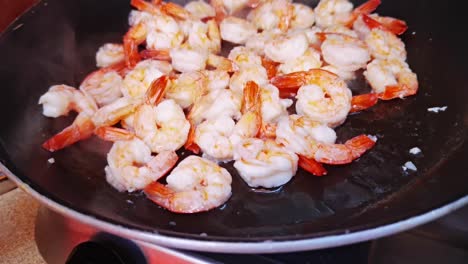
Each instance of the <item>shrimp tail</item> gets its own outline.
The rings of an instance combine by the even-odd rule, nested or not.
[[[171,199],[175,194],[176,193],[164,185],[156,181],[155,181],[144,188],[144,192],[147,198],[154,202],[155,203],[165,208],[172,208]]]
[[[210,3],[210,4],[215,10],[215,19],[218,24],[227,16],[227,13],[222,0],[211,0]]]
[[[358,112],[369,108],[375,105],[378,101],[378,95],[374,93],[370,93],[368,94],[358,95],[352,97],[350,114],[351,113]]]
[[[382,22],[380,22],[374,19],[369,16],[364,14],[365,15],[362,15],[363,20],[367,27],[371,29],[378,28],[386,30],[394,34],[399,35],[403,34],[407,29],[408,27],[405,21],[397,19],[391,18],[384,18],[383,17]]]
[[[295,72],[279,76],[277,76],[271,79],[271,83],[279,89],[282,90],[286,90],[289,92],[297,92],[297,91],[300,87],[306,83],[306,78],[307,72],[305,71],[298,71],[300,72]]]
[[[141,60],[138,50],[138,46],[144,42],[146,38],[147,32],[146,28],[143,23],[139,23],[128,30],[123,39],[124,47],[125,61],[127,67],[132,68]]]
[[[175,166],[177,162],[179,157],[178,156],[174,151],[162,151],[148,162],[148,167],[152,170],[154,179],[157,180],[164,176]]]
[[[279,63],[273,61],[266,58],[262,58],[262,66],[266,69],[268,77],[268,79],[271,79],[277,75]]]
[[[215,68],[219,70],[230,72],[234,72],[239,70],[238,66],[230,60],[221,56],[220,56],[210,53],[208,57],[207,64],[207,65]]]
[[[161,50],[145,49],[140,52],[140,57],[143,59],[150,59],[162,61],[166,61],[170,62],[171,60],[170,53],[169,55],[169,50]]]
[[[185,149],[190,151],[196,154],[199,154],[201,150],[199,146],[195,143],[195,127],[191,121],[190,123],[190,129],[189,131],[187,140],[184,146]]]
[[[171,2],[167,2],[167,3],[162,2],[159,4],[162,12],[168,15],[182,20],[186,20],[190,18],[190,13],[181,6],[175,3]]]
[[[347,141],[346,141],[344,145],[348,147],[351,151],[353,160],[358,158],[362,156],[366,151],[370,149],[374,146],[376,142],[368,136],[366,135],[359,135]]]
[[[327,170],[323,167],[323,165],[312,158],[308,158],[304,156],[300,155],[298,155],[299,159],[298,161],[298,165],[303,169],[311,173],[316,176],[323,176],[327,174]]]
[[[157,11],[158,13],[156,6],[158,6],[154,4],[154,2],[158,2],[159,3],[161,1],[153,1],[153,3],[148,2],[144,0],[131,0],[129,4],[140,11],[143,11],[148,12],[153,14],[157,14]]]
[[[351,14],[350,18],[346,24],[346,26],[351,27],[356,19],[361,15],[364,15],[369,14],[376,10],[379,5],[381,4],[381,0],[368,0],[368,1],[364,3],[356,8],[355,8]]]
[[[163,75],[151,83],[150,87],[145,94],[146,102],[151,105],[157,105],[164,97],[169,80],[169,76]]]
[[[109,141],[114,142],[119,141],[132,140],[135,136],[133,133],[127,130],[119,128],[107,126],[103,127],[100,127],[95,130],[94,133],[96,135],[100,138],[106,141]]]
[[[76,118],[73,124],[63,130],[42,144],[43,148],[51,152],[53,152],[62,149],[79,141],[89,138],[93,133],[95,126],[91,119],[85,114],[79,114]]]

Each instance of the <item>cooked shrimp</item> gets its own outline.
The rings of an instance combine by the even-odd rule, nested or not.
[[[259,33],[252,36],[246,41],[245,46],[246,47],[251,50],[255,52],[260,56],[264,56],[264,52],[265,44],[269,41],[273,39],[274,39],[282,33],[279,29],[273,29],[271,30],[265,30]]]
[[[195,125],[197,125],[205,120],[209,120],[214,119],[219,116],[226,116],[236,120],[240,118],[241,100],[237,95],[235,95],[231,89],[220,89],[212,91],[195,102],[188,116],[189,120]]]
[[[243,46],[237,46],[231,50],[228,56],[228,59],[235,63],[239,68],[243,68],[245,66],[250,67],[254,64],[258,65],[262,65],[262,58],[254,52],[254,51]]]
[[[185,9],[191,13],[193,17],[197,19],[201,19],[209,17],[214,17],[215,15],[215,11],[213,7],[204,1],[203,0],[200,0],[196,1],[191,1],[187,3],[184,7]]]
[[[342,80],[347,81],[352,80],[356,78],[356,73],[353,71],[351,71],[345,70],[341,68],[337,68],[336,66],[331,65],[327,65],[320,68],[320,69],[328,71],[335,74],[341,78]]]
[[[404,33],[407,29],[407,25],[405,21],[390,17],[383,17],[376,14],[372,14],[368,15],[362,15],[357,18],[353,25],[353,29],[358,35],[361,39],[365,39],[365,38],[370,32],[372,28],[378,28],[389,31],[396,35],[400,35]]]
[[[115,71],[109,70],[103,68],[88,75],[84,80],[80,86],[79,89],[86,93],[90,95],[99,106],[103,106],[113,102],[123,96],[121,91],[123,83],[122,77]]]
[[[221,90],[227,88],[229,84],[230,76],[228,72],[223,70],[207,70],[202,73],[206,76],[207,80],[207,86],[209,91]]]
[[[138,52],[138,46],[143,43],[146,39],[148,32],[148,26],[146,26],[144,22],[139,22],[139,23],[131,27],[124,36],[123,41],[124,52],[125,60],[127,67],[132,68],[141,60],[141,58]]]
[[[261,86],[267,84],[269,79],[268,78],[267,70],[260,65],[256,64],[246,64],[231,76],[229,87],[236,95],[241,95],[246,83],[249,81],[253,81]]]
[[[119,44],[110,43],[106,43],[98,49],[98,51],[96,54],[96,66],[99,67],[107,67],[116,63],[123,61],[125,57],[124,52],[123,45]]]
[[[208,52],[204,50],[194,50],[187,48],[179,48],[177,49],[173,49],[169,52],[172,59],[172,65],[174,69],[180,72],[184,72],[197,71],[205,69],[208,56]]]
[[[43,143],[42,147],[51,152],[59,150],[91,136],[94,129],[94,125],[91,119],[97,109],[97,105],[92,99],[82,92],[72,87],[65,85],[54,85],[43,95],[39,98],[39,104],[43,104],[43,115],[50,117],[57,117],[67,115],[72,110],[79,113],[72,124]]]
[[[379,94],[379,99],[388,100],[396,98],[402,98],[416,94],[418,90],[418,84],[417,75],[411,71],[407,63],[395,59],[391,60],[384,60],[376,59],[367,65],[367,68],[364,75],[371,86],[374,92]]]
[[[229,16],[222,20],[220,26],[221,38],[226,41],[237,44],[245,44],[249,38],[257,33],[257,29],[253,24],[246,20],[237,17]]]
[[[336,134],[332,129],[327,127],[304,116],[292,115],[289,117],[283,117],[278,123],[276,134],[276,141],[295,153],[322,163],[329,164],[347,164],[360,157],[368,150],[374,146],[375,142],[371,137],[364,135],[357,136],[347,141],[343,144],[334,144],[336,138]]]
[[[118,123],[118,122],[134,112],[137,107],[141,104],[141,99],[137,99],[122,97],[111,103],[102,107],[92,116],[92,120],[94,124],[98,127],[105,126],[111,126]]]
[[[297,94],[296,111],[298,114],[307,116],[313,120],[326,124],[332,127],[342,124],[345,120],[351,108],[351,100],[352,96],[351,91],[347,86],[345,82],[336,75],[327,71],[319,69],[313,69],[306,72],[298,72],[276,77],[272,79],[272,84],[276,86],[281,90],[284,89],[293,91],[300,87]]]
[[[370,55],[366,45],[363,41],[346,35],[335,33],[322,33],[322,35],[325,39],[321,46],[322,55],[324,60],[328,63],[339,69],[346,71],[355,71],[366,66],[367,63],[370,59]]]
[[[255,8],[248,14],[247,19],[253,23],[257,28],[259,30],[271,30],[277,28],[283,31],[287,31],[290,26],[292,18],[294,14],[294,8],[290,0],[268,0],[263,2]]]
[[[143,96],[149,88],[151,83],[163,75],[169,74],[172,70],[171,66],[168,62],[164,61],[149,60],[145,60],[138,63],[125,77],[123,81],[122,92],[126,97],[134,98],[138,98]]]
[[[284,63],[285,62],[299,57],[303,55],[306,50],[308,49],[309,45],[306,35],[300,31],[291,31],[291,32],[276,37],[266,42],[264,50],[266,57],[276,62]]]
[[[313,48],[308,48],[303,55],[298,57],[294,59],[288,60],[286,62],[279,65],[278,70],[281,73],[286,74],[299,71],[307,71],[311,69],[321,68],[322,64],[320,52]]]
[[[250,187],[260,187],[271,188],[283,185],[290,181],[292,177],[296,174],[298,159],[297,155],[292,152],[285,149],[271,140],[264,141],[259,139],[249,138],[244,140],[235,147],[235,161],[234,166],[237,170],[239,174]]]
[[[184,35],[179,26],[176,20],[170,16],[162,14],[154,17],[153,23],[148,32],[146,39],[146,47],[149,49],[169,49],[179,47],[182,43],[184,39]]]
[[[200,97],[207,92],[207,76],[201,72],[197,71],[192,72],[187,72],[180,74],[178,78],[167,88],[165,95],[167,99],[172,99],[184,109],[189,107]]]
[[[279,90],[274,85],[269,84],[261,87],[260,91],[261,95],[261,108],[262,122],[267,123],[275,123],[281,116],[288,115],[287,108],[291,106],[294,102],[290,99],[281,99],[279,96]]]
[[[402,40],[390,31],[385,28],[377,27],[373,27],[367,35],[364,40],[367,45],[369,50],[371,54],[374,58],[387,60],[393,59],[397,59],[402,61],[406,61],[406,52],[405,45]],[[371,18],[367,16],[363,16],[365,22],[367,17],[370,21]]]
[[[326,28],[322,31],[325,33],[338,33],[340,34],[349,36],[354,38],[358,38],[358,34],[354,31],[346,26],[337,24]]]
[[[353,5],[350,1],[346,0],[321,0],[315,9],[316,18],[316,22],[319,27],[324,28],[332,26],[337,24],[349,26],[349,28],[359,15],[364,14],[369,14],[375,10],[380,4],[380,0],[369,0],[353,10]]]
[[[221,34],[215,20],[211,19],[204,23],[201,21],[193,20],[189,20],[186,26],[188,31],[187,33],[188,37],[184,47],[190,48],[194,50],[207,50],[212,53],[219,53],[221,49]]]
[[[185,115],[181,107],[174,102],[176,101],[169,99],[163,101],[153,108],[153,107],[147,104],[143,104],[136,110],[133,124],[134,126],[135,134],[142,139],[150,148],[152,152],[160,153],[160,152],[169,150],[174,151],[183,146],[187,139],[190,127],[190,123],[186,120]]]
[[[230,116],[220,115],[212,119],[208,119],[203,122],[196,127],[195,136],[194,140],[195,142],[209,159],[215,159],[221,161],[228,161],[232,159],[233,153],[233,146],[229,138],[234,128],[235,124],[234,120]]]
[[[163,176],[174,166],[178,159],[177,153],[170,151],[164,152],[152,157],[150,148],[142,141],[137,138],[133,138],[132,140],[120,141],[115,142],[107,156],[108,166],[105,167],[106,177],[107,182],[120,192],[126,191],[131,192],[142,189],[152,182],[157,180]]]
[[[220,206],[230,198],[232,178],[228,171],[215,163],[205,159],[195,156],[189,156],[177,165],[166,179],[167,185],[155,182],[147,186],[144,190],[147,197],[154,202],[172,212],[179,213],[195,213],[209,210]]]
[[[292,29],[298,28],[303,29],[309,28],[312,27],[315,22],[315,14],[312,8],[306,5],[298,3],[294,3],[292,4],[293,8],[293,13],[290,24]]]

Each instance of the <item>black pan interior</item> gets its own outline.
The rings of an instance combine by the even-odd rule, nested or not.
[[[368,111],[350,116],[337,132],[341,141],[362,133],[378,135],[377,146],[352,165],[328,167],[329,175],[319,178],[300,171],[293,180],[281,188],[270,192],[253,191],[238,177],[230,164],[225,165],[234,177],[232,198],[222,207],[209,212],[191,215],[173,214],[152,203],[140,194],[119,193],[106,183],[104,176],[105,154],[111,145],[94,138],[55,153],[48,153],[39,146],[42,142],[69,124],[75,116],[53,119],[42,117],[38,99],[51,85],[62,83],[77,86],[84,77],[95,68],[94,55],[99,46],[107,42],[120,42],[127,28],[127,16],[130,10],[129,1],[51,0],[40,2],[11,26],[0,38],[0,125],[0,160],[24,182],[45,196],[76,211],[125,227],[177,237],[229,241],[254,241],[302,239],[367,229],[395,222],[442,206],[468,194],[467,156],[467,100],[468,92],[467,41],[463,34],[463,23],[459,23],[454,1],[384,0],[378,10],[378,14],[394,16],[406,20],[410,28],[403,36],[407,47],[409,64],[419,77],[420,89],[418,95],[407,99],[382,102]],[[356,94],[368,91],[368,87],[362,80],[353,83],[352,88]],[[411,160],[418,168],[418,172],[403,172],[402,165]],[[427,111],[427,107],[448,106],[447,111],[436,114]],[[413,147],[419,147],[423,153],[415,156],[407,152]],[[55,163],[51,165],[46,161],[53,156]],[[317,1],[308,1],[313,7]]]

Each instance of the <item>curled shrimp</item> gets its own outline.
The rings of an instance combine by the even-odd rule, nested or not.
[[[233,146],[229,138],[234,128],[235,124],[234,120],[230,117],[225,115],[221,115],[212,119],[208,119],[204,121],[196,127],[194,138],[194,142],[198,145],[205,155],[211,159],[215,159],[221,161],[228,161],[232,159],[233,153]]]
[[[99,67],[107,67],[122,61],[125,59],[123,45],[119,44],[110,43],[106,43],[98,49],[98,51],[96,54],[96,66]]]
[[[152,82],[162,76],[168,74],[172,71],[172,67],[168,62],[164,61],[158,61],[149,59],[141,61],[129,72],[128,72],[123,81],[122,92],[126,97],[135,98],[139,98],[145,95],[146,92],[149,88]]]
[[[236,95],[242,95],[243,90],[245,86],[248,81],[253,81],[261,86],[267,84],[269,80],[267,70],[261,65],[255,64],[251,63],[253,64],[248,64],[242,65],[240,69],[232,75],[230,80],[229,87]]]
[[[205,120],[209,120],[217,118],[219,116],[226,116],[236,120],[240,118],[241,101],[239,97],[230,89],[217,89],[219,90],[214,90],[203,96],[200,99],[196,100],[188,115],[188,119],[195,125],[199,124]]]
[[[279,65],[278,70],[279,73],[287,74],[289,73],[301,71],[307,71],[311,69],[321,68],[322,64],[320,52],[313,48],[309,47],[304,53],[303,55],[298,57],[294,59],[287,60],[287,61]],[[272,76],[273,78],[276,74]]]
[[[359,15],[364,14],[369,14],[375,10],[380,4],[380,0],[369,0],[353,10],[353,5],[350,1],[346,0],[321,0],[317,6],[315,10],[316,18],[316,22],[318,26],[324,28],[338,24],[345,25],[349,27],[353,25],[351,24],[357,19]]]
[[[292,152],[287,150],[271,140],[264,141],[260,139],[248,138],[242,141],[236,146],[234,155],[236,160],[234,166],[244,181],[251,187],[257,187],[274,188],[285,184],[290,181],[292,177],[296,174],[298,159],[297,155]]]
[[[226,41],[237,44],[245,44],[249,38],[253,36],[257,33],[257,29],[253,24],[246,20],[237,17],[229,16],[221,21],[220,26],[221,38]]]
[[[335,33],[318,33],[325,39],[321,45],[321,49],[324,60],[328,63],[340,69],[347,71],[355,71],[366,66],[368,61],[370,60],[370,55],[366,45],[363,41],[346,35]]]
[[[279,28],[283,32],[287,31],[290,26],[292,18],[294,14],[294,8],[292,4],[289,0],[268,0],[263,2],[255,8],[248,14],[247,19],[251,21],[256,26],[258,30],[271,30],[275,28]]]
[[[188,48],[178,48],[176,49],[171,49],[170,54],[172,61],[172,65],[174,69],[180,72],[184,72],[197,71],[205,69],[208,56],[208,52],[204,50],[195,50]]]
[[[319,69],[313,69],[306,72],[298,72],[276,77],[272,79],[272,84],[276,86],[281,90],[294,91],[299,87],[297,94],[296,110],[298,114],[304,115],[315,121],[323,123],[333,127],[340,125],[344,122],[351,108],[351,102],[352,94],[346,83],[333,73]]]
[[[353,25],[353,30],[358,34],[361,39],[363,39],[368,35],[372,28],[378,28],[389,31],[396,35],[401,35],[406,31],[408,27],[405,21],[391,17],[383,17],[376,14],[372,14],[368,15],[362,15],[357,18]]]
[[[378,93],[379,98],[385,100],[390,100],[396,98],[402,98],[416,94],[418,90],[418,84],[417,75],[413,73],[407,64],[399,60],[384,60],[376,59],[367,65],[367,68],[364,75],[375,93]]]
[[[281,31],[278,29],[274,29],[270,30],[265,30],[252,36],[246,41],[245,46],[247,48],[257,53],[258,55],[263,56],[265,55],[264,51],[265,45],[267,42],[275,38],[280,35],[281,35]]]
[[[292,4],[293,8],[293,13],[290,24],[292,29],[294,29],[298,28],[303,29],[310,28],[315,22],[315,14],[312,8],[306,5],[298,3],[294,3]]]
[[[240,68],[242,68],[245,66],[250,67],[253,65],[262,65],[262,58],[258,55],[252,50],[243,46],[237,46],[231,50],[228,56],[228,58]]]
[[[219,53],[221,50],[221,35],[219,27],[214,19],[210,19],[205,23],[201,21],[193,20],[188,20],[186,23],[186,27],[188,28],[187,37],[187,41],[183,44],[187,44],[183,47],[190,48],[196,50],[206,50],[211,53]]]
[[[168,151],[160,153],[156,156],[152,156],[149,147],[142,141],[137,138],[133,138],[129,140],[119,140],[115,142],[107,156],[107,160],[108,164],[105,168],[107,182],[116,189],[121,192],[126,191],[131,192],[142,189],[152,182],[157,180],[163,176],[176,164],[178,157],[176,153],[172,151]]]
[[[191,106],[196,100],[206,93],[206,88],[208,84],[207,77],[202,72],[198,71],[191,72],[187,72],[180,74],[178,78],[167,88],[165,95],[167,99],[172,99],[183,108],[187,108]]]
[[[308,48],[309,44],[306,36],[303,32],[299,31],[293,31],[279,36],[266,42],[264,50],[266,57],[276,62],[283,63],[289,60],[297,58],[303,55]]]
[[[184,7],[185,9],[191,13],[192,17],[196,18],[197,19],[201,19],[209,17],[213,17],[216,15],[215,10],[211,5],[202,0],[199,0],[195,1],[191,1],[187,3]]]
[[[67,115],[71,111],[76,111],[78,114],[73,123],[69,126],[43,143],[42,147],[51,152],[59,150],[68,146],[76,142],[87,138],[91,136],[94,129],[94,125],[91,118],[97,110],[97,105],[93,100],[81,91],[66,85],[54,85],[43,95],[39,98],[39,104],[43,104],[43,115],[50,117],[57,117]]]
[[[136,110],[133,124],[134,126],[135,134],[142,139],[150,148],[154,152],[158,153],[169,150],[174,151],[183,146],[187,139],[190,127],[190,123],[186,120],[185,115],[181,107],[172,100],[168,99],[163,101],[153,108],[151,105],[145,104],[142,105]]]
[[[80,86],[79,89],[90,95],[94,100],[98,106],[103,106],[113,102],[123,96],[121,91],[123,83],[122,77],[115,71],[106,68],[102,68],[88,75],[84,80]]]
[[[147,197],[154,202],[172,212],[179,213],[194,213],[206,211],[222,205],[230,198],[232,178],[228,171],[215,163],[205,159],[195,156],[189,156],[178,164],[166,178],[167,185],[155,182],[147,186],[144,190]]]

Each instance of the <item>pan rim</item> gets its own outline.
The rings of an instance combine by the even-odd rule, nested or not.
[[[47,207],[60,214],[74,219],[83,223],[112,234],[135,240],[176,249],[200,251],[204,252],[223,253],[257,254],[294,252],[310,250],[315,250],[341,246],[362,242],[387,236],[408,230],[436,219],[448,214],[468,204],[468,194],[440,207],[399,221],[374,227],[369,229],[361,230],[339,234],[303,239],[284,241],[276,241],[268,240],[257,242],[247,242],[207,241],[188,238],[173,237],[156,233],[152,233],[115,224],[97,218],[77,211],[47,197],[40,193],[20,179],[13,173],[0,161],[0,170],[21,189],[27,193]]]

